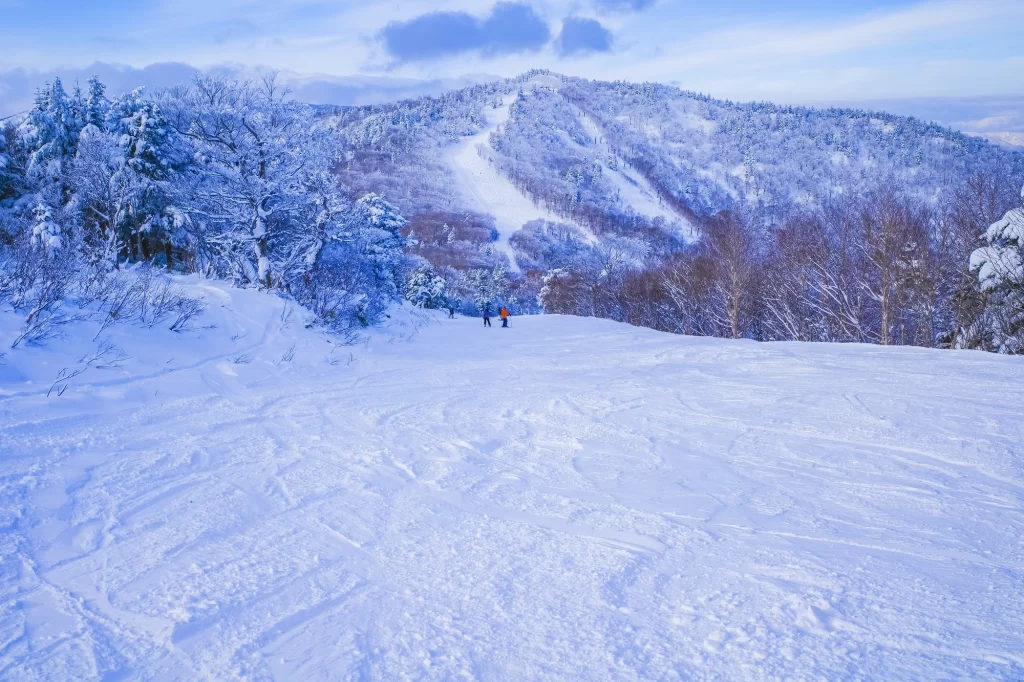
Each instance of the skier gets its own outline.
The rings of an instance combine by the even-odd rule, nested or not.
[[[490,316],[490,310],[489,306],[485,306],[483,310],[483,319],[485,327],[491,327]]]
[[[502,328],[508,328],[508,324],[510,315],[509,311],[506,306],[502,306],[499,313],[502,323]]]
[[[454,315],[455,309],[453,304],[450,304],[446,307],[448,307],[449,315],[449,319],[454,319]]]

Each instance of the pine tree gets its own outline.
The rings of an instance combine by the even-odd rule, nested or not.
[[[67,95],[59,78],[56,78],[52,84],[37,94],[35,106],[29,113],[26,125],[26,137],[30,150],[30,161],[29,172],[35,175],[49,174],[55,177],[59,176],[60,168],[74,156],[81,127],[81,122],[75,115],[72,100]],[[56,163],[56,167],[50,168],[50,163]]]
[[[78,82],[76,81],[69,98],[69,103],[72,119],[74,122],[74,128],[80,131],[87,124],[86,117],[86,99]]]
[[[182,168],[186,160],[180,141],[171,129],[157,104],[144,98],[144,88],[138,88],[112,101],[105,110],[105,128],[117,137],[123,149],[127,164],[135,172],[155,180],[165,179],[169,173]]]
[[[0,126],[0,200],[3,200],[11,189],[13,182],[11,170],[11,159],[8,146],[8,142],[4,130]]]
[[[397,298],[401,285],[401,272],[404,267],[404,252],[405,240],[399,232],[407,223],[396,207],[372,192],[358,200],[353,207],[349,223],[362,253],[372,268],[383,293],[389,299]]]
[[[107,112],[109,108],[110,104],[105,95],[106,88],[95,75],[88,80],[88,91],[85,102],[84,123],[102,129],[105,125]]]
[[[51,257],[62,247],[63,243],[59,226],[53,220],[49,206],[40,198],[36,203],[33,213],[32,242],[47,253]]]
[[[475,304],[480,311],[490,310],[494,311],[499,301],[507,296],[509,284],[508,274],[504,265],[500,264],[490,270],[481,268],[468,271],[465,275],[465,280],[463,287],[471,292]]]

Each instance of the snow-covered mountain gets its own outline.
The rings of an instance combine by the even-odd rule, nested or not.
[[[353,198],[374,191],[397,205],[408,220],[409,251],[449,283],[448,289],[459,301],[491,299],[479,292],[482,279],[508,280],[510,285],[491,287],[522,309],[606,317],[669,331],[775,340],[851,341],[1003,349],[1014,325],[994,321],[1007,317],[987,304],[968,263],[988,225],[1019,204],[1024,175],[1024,155],[915,118],[861,110],[788,107],[764,103],[737,104],[659,84],[607,83],[536,71],[517,78],[396,104],[337,110],[327,117],[346,151],[338,172]]]
[[[97,334],[101,318],[66,323],[64,341],[10,350],[0,364],[0,679],[12,680],[651,679],[1019,679],[1024,676],[1023,594],[1024,473],[1020,455],[1024,368],[1016,358],[980,353],[838,344],[760,343],[675,336],[604,320],[549,315],[513,318],[511,329],[484,329],[479,320],[394,308],[389,321],[352,347],[306,325],[305,312],[275,295],[190,276],[173,285],[207,306],[189,328],[169,331],[169,320],[146,329],[121,320]],[[23,316],[0,310],[0,345],[6,349],[22,327]]]
[[[407,215],[436,211],[473,211],[493,216],[500,234],[499,247],[514,257],[507,245],[508,233],[532,219],[561,220],[593,233],[629,234],[655,226],[683,245],[694,238],[698,222],[725,209],[775,218],[818,207],[838,195],[858,196],[886,182],[896,182],[923,201],[932,203],[974,174],[993,172],[1013,175],[1024,172],[1024,156],[943,127],[908,117],[851,109],[818,109],[758,103],[738,104],[663,85],[600,82],[535,71],[518,78],[394,104],[338,110],[334,123],[349,151],[342,178],[359,191],[375,191],[399,205]]]
[[[95,294],[95,266],[103,277],[122,262],[151,262],[178,271],[215,273],[238,283],[276,289],[316,311],[322,323],[348,330],[374,323],[390,303],[403,297],[429,307],[451,305],[465,312],[508,305],[515,311],[591,315],[677,332],[771,340],[855,341],[1003,350],[1022,348],[1014,304],[999,292],[982,291],[970,260],[978,249],[1004,247],[1005,236],[980,239],[987,227],[1020,204],[1024,156],[915,119],[854,110],[819,110],[724,102],[657,84],[603,83],[532,71],[521,77],[397,104],[329,110],[299,104],[274,85],[207,78],[148,97],[141,90],[110,100],[98,78],[69,93],[55,80],[21,121],[0,133],[0,244],[7,252],[0,292],[34,320],[32,296],[51,290],[36,284],[68,277],[85,301]],[[47,272],[41,280],[17,272]]]

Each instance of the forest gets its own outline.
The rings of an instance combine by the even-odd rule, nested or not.
[[[112,98],[96,78],[67,90],[58,79],[41,89],[29,113],[6,120],[0,136],[0,298],[25,316],[25,330],[14,345],[56,337],[65,322],[90,314],[106,324],[127,320],[186,328],[200,304],[176,292],[165,272],[197,273],[275,292],[307,308],[313,321],[347,334],[377,321],[400,299],[428,309],[452,305],[468,315],[504,303],[518,313],[555,313],[602,317],[676,333],[772,341],[862,342],[1024,353],[1024,156],[930,123],[876,112],[732,103],[658,84],[603,83],[532,71],[517,78],[388,105],[316,108],[294,101],[270,76],[255,83],[208,77],[154,94],[138,90]],[[529,221],[508,239],[509,253],[498,248],[494,217],[473,209],[453,179],[444,151],[457,140],[484,130],[487,113],[508,103],[509,119],[489,136],[489,162],[522,193],[560,219]],[[653,217],[630,202],[623,179],[650,187],[661,210]]]
[[[1024,183],[1024,155],[928,122],[866,110],[784,107],[766,103],[738,104],[657,84],[605,83],[532,72],[512,80],[432,98],[336,111],[330,124],[339,130],[347,155],[341,174],[346,182],[388,197],[409,214],[429,216],[439,206],[450,216],[435,229],[417,230],[410,251],[426,258],[460,296],[473,302],[464,273],[498,272],[504,284],[496,295],[523,310],[603,317],[677,333],[751,339],[878,343],[1015,352],[1022,351],[1021,188]],[[480,129],[484,111],[513,96],[509,121],[491,136],[490,160],[525,194],[565,220],[527,224],[509,240],[523,274],[510,277],[502,254],[490,251],[483,230],[470,240],[461,224],[486,220],[465,210],[437,151],[458,137]],[[645,179],[678,220],[641,214],[622,197],[610,177],[623,166]]]
[[[291,100],[270,76],[260,82],[239,82],[210,77],[148,96],[140,89],[109,100],[102,83],[95,79],[68,92],[59,79],[39,91],[33,108],[19,121],[8,121],[0,141],[0,297],[26,316],[24,333],[14,342],[37,342],[59,335],[64,323],[93,315],[107,324],[129,320],[184,329],[201,305],[179,294],[164,272],[196,273],[281,293],[309,309],[318,322],[343,332],[374,323],[400,295],[408,265],[400,230],[406,222],[393,206],[372,193],[351,199],[342,191],[334,171],[340,152],[334,134],[318,121],[312,107]]]

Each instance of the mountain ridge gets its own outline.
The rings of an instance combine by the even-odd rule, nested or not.
[[[503,81],[459,89],[440,96],[403,100],[395,103],[340,108],[338,128],[354,152],[378,148],[406,152],[424,137],[424,128],[431,130],[438,148],[483,129],[482,107],[497,95],[513,94],[539,78],[558,79],[561,98],[597,123],[612,128],[610,138],[603,143],[623,149],[636,168],[655,184],[663,185],[664,200],[680,203],[685,209],[704,216],[745,204],[789,211],[793,206],[780,206],[795,200],[765,176],[787,170],[786,184],[799,186],[804,201],[826,190],[847,191],[868,185],[844,176],[828,187],[807,180],[813,171],[800,164],[812,163],[824,174],[843,175],[842,163],[848,162],[858,170],[898,174],[920,186],[932,180],[912,177],[936,172],[935,166],[954,161],[961,176],[980,166],[1008,165],[1014,173],[1024,168],[1024,154],[1007,150],[943,125],[908,116],[843,107],[824,108],[773,104],[769,102],[738,103],[662,84],[595,81],[535,70]],[[564,132],[571,140],[559,140],[527,127],[530,120],[542,120],[547,113],[537,100],[555,88],[525,90],[510,123],[519,126],[514,136],[504,131],[500,144],[533,143],[531,148],[560,146],[563,158],[574,156],[591,162],[601,156],[600,150],[572,120],[564,109],[545,119],[551,131]],[[578,203],[594,205],[597,193],[572,200],[570,192],[562,191],[559,197],[543,196],[538,187],[553,177],[531,179],[514,156],[500,150],[496,162],[503,174],[522,182],[525,192],[570,219]],[[702,158],[666,157],[653,148],[671,125],[703,126],[703,134],[719,147]],[[804,155],[799,164],[783,170],[766,143],[778,136],[778,121],[796,128],[788,139],[779,140],[778,150]],[[385,197],[394,197],[405,210],[415,213],[418,207],[385,182],[377,187]],[[388,139],[388,128],[405,129],[412,137],[405,146]],[[528,162],[538,167],[557,165],[557,160],[534,156]],[[635,99],[611,112],[601,110],[612,105],[615,97]],[[851,154],[867,141],[872,144],[863,160]],[[575,180],[588,194],[587,168]],[[682,105],[682,112],[664,111],[664,105]],[[931,184],[948,185],[947,173]],[[640,120],[660,130],[638,129]],[[681,144],[699,141],[699,135],[689,135]],[[794,149],[811,137],[811,148]],[[363,167],[359,171],[372,176],[376,169]],[[545,104],[556,108],[560,102],[554,97]],[[573,207],[558,206],[568,199]],[[563,174],[577,169],[557,168]]]

